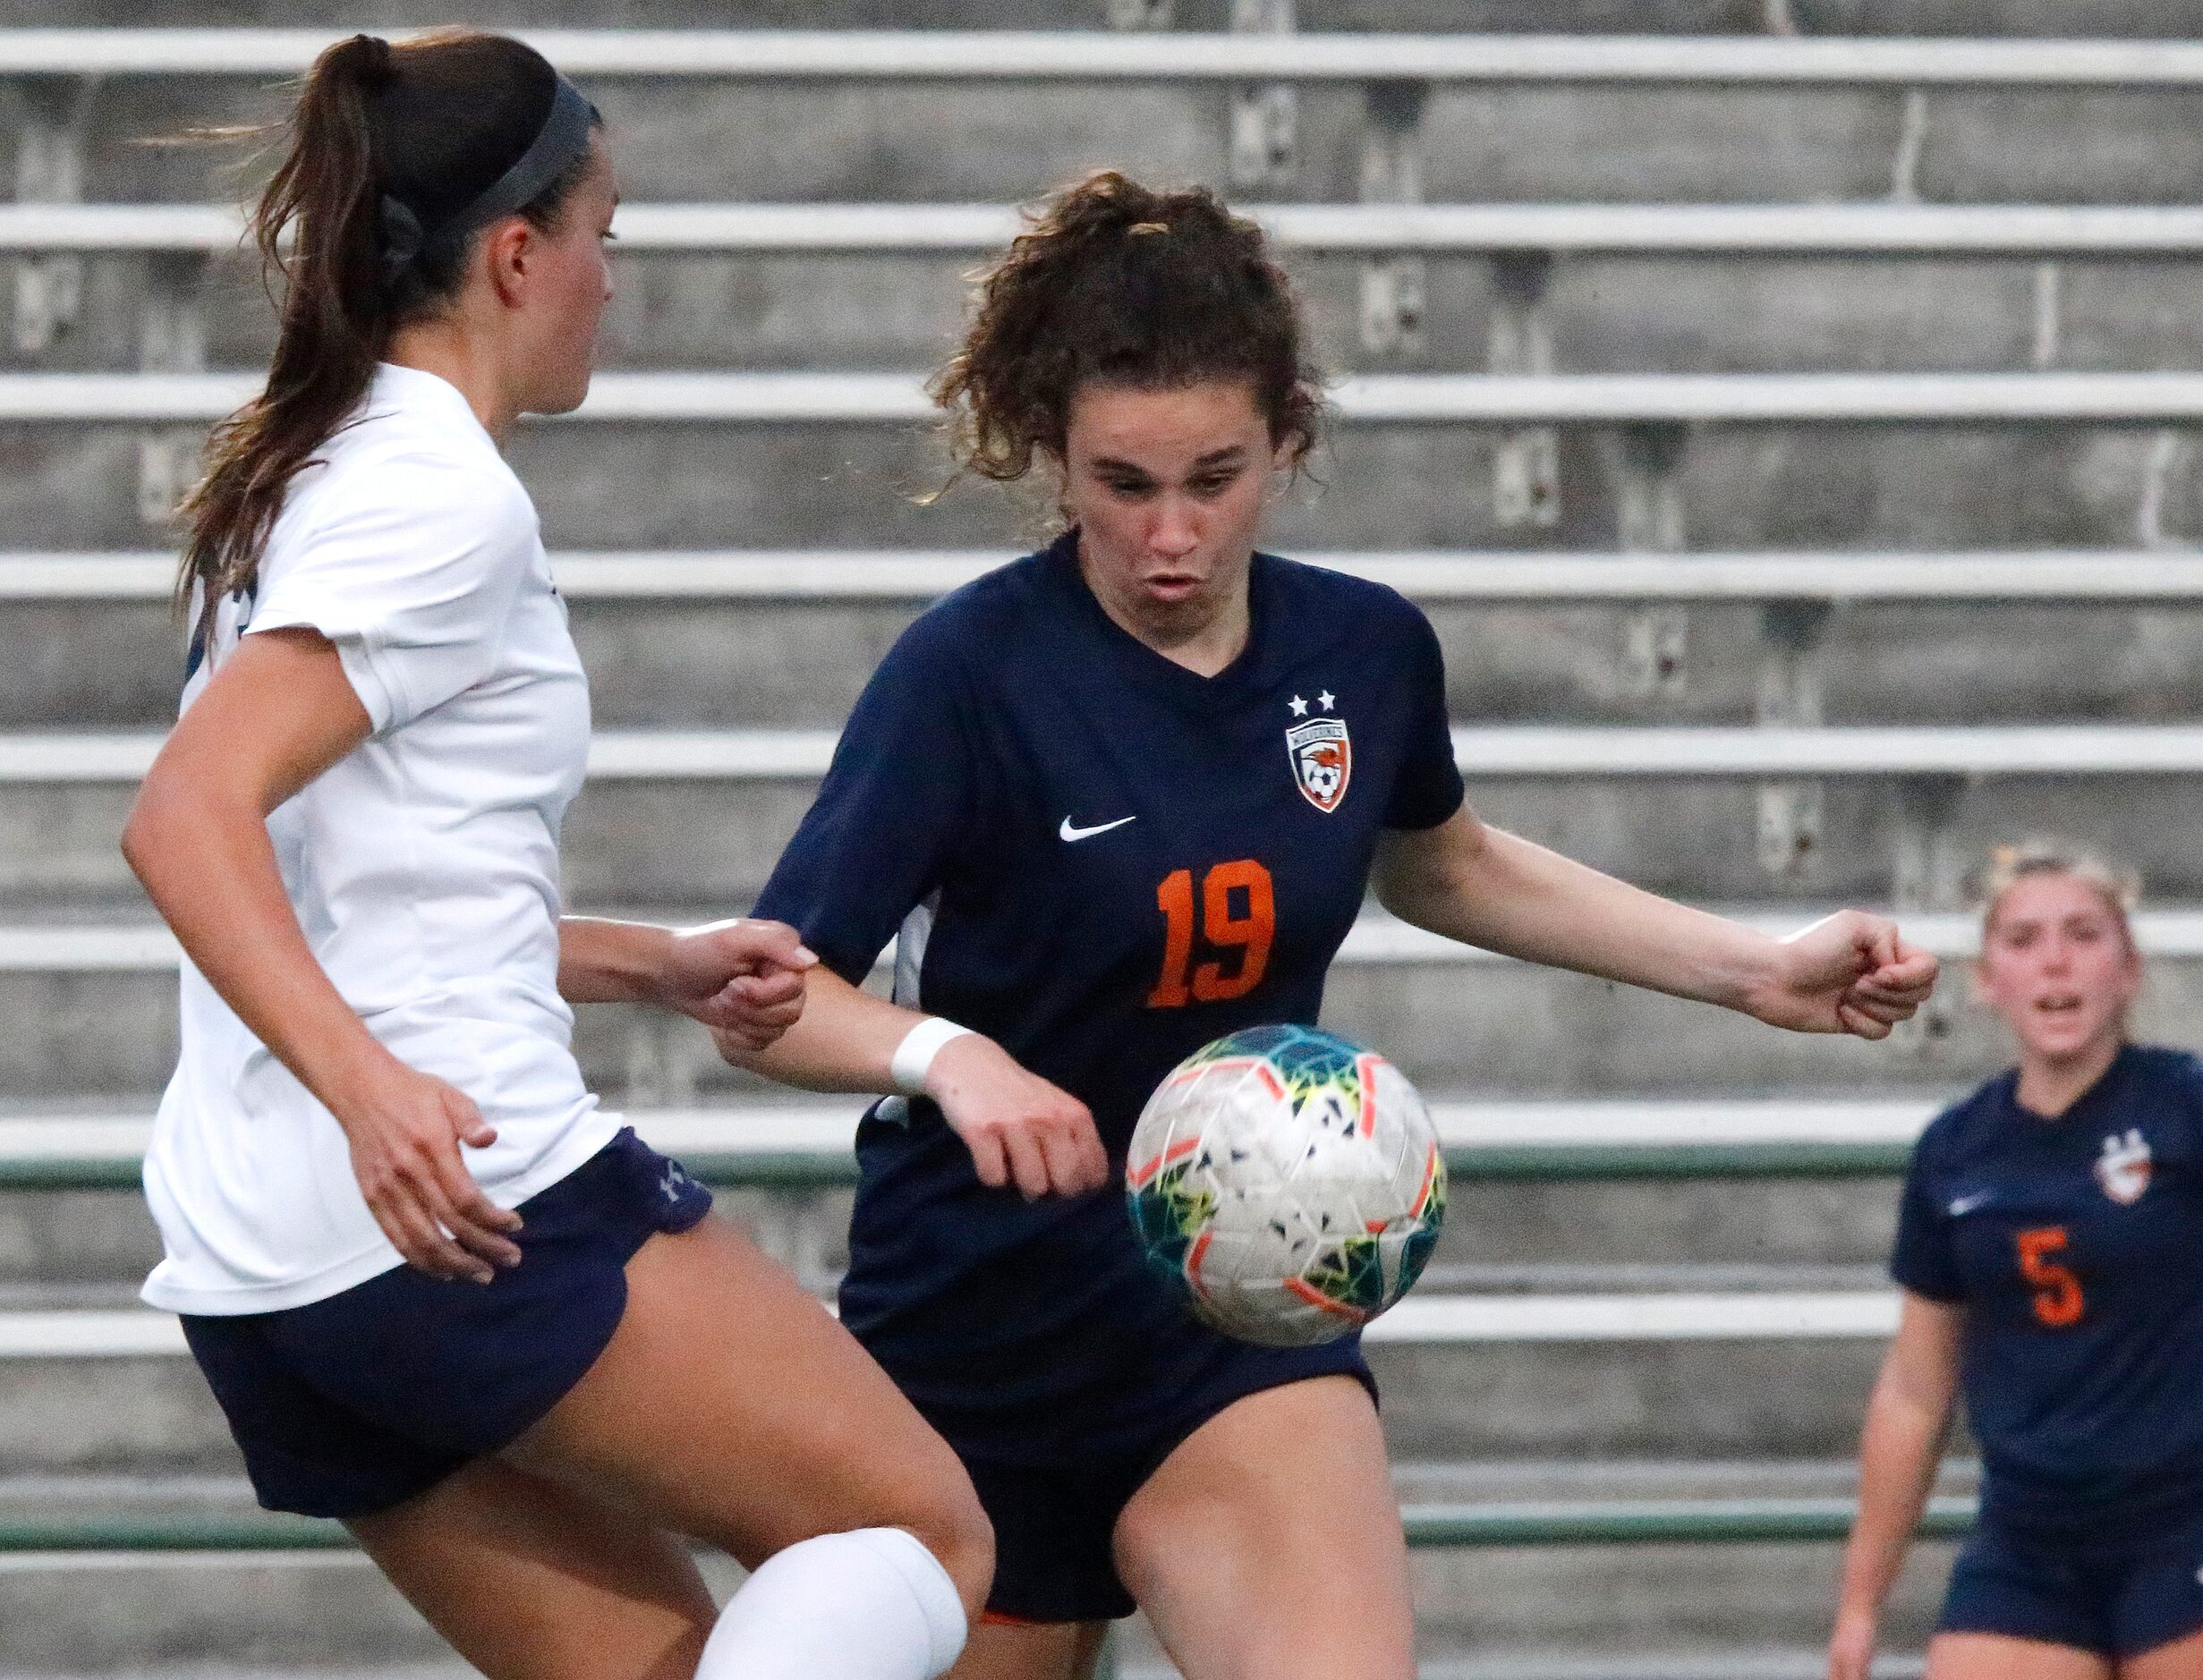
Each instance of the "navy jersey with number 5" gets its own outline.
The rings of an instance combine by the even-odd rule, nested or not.
[[[1118,1168],[1145,1099],[1171,1066],[1210,1039],[1255,1022],[1316,1021],[1327,969],[1359,911],[1381,831],[1435,827],[1460,807],[1437,641],[1425,619],[1394,591],[1341,574],[1257,554],[1250,574],[1250,640],[1232,666],[1206,679],[1149,649],[1108,618],[1081,577],[1073,536],[952,594],[916,620],[889,653],[854,709],[821,793],[758,903],[756,913],[790,921],[837,973],[858,980],[899,929],[897,1000],[973,1028],[1088,1105]],[[966,1150],[931,1103],[889,1101],[866,1117],[858,1137],[861,1175],[842,1302],[845,1320],[950,1438],[1004,1460],[1048,1460],[1106,1430],[1113,1395],[1198,1379],[1199,1362],[1228,1356],[1144,1267],[1119,1190],[1034,1201],[978,1184]],[[1308,1370],[1359,1370],[1353,1342],[1281,1354],[1230,1345],[1233,1360],[1306,1358]]]
[[[2048,1120],[2019,1105],[2013,1073],[1992,1081],[1931,1124],[1916,1150],[1902,1201],[1892,1275],[1908,1291],[1966,1308],[1961,1385],[1969,1418],[1984,1453],[1986,1513],[2019,1524],[2057,1528],[2132,1524],[2203,1500],[2203,1063],[2182,1051],[2128,1046],[2099,1081],[2063,1115]]]

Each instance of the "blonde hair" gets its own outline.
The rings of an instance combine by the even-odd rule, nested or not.
[[[1993,847],[1980,874],[1975,896],[1981,913],[1984,936],[1993,926],[2004,895],[2022,880],[2048,874],[2070,878],[2093,891],[2111,912],[2130,950],[2138,951],[2130,917],[2140,896],[2141,883],[2138,872],[2111,861],[2101,853],[2076,843],[2051,837],[2034,837]]]

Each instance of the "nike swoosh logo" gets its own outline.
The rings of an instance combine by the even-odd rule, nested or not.
[[[1953,1218],[1962,1217],[1993,1200],[1994,1192],[1986,1192],[1952,1201],[1948,1206],[1948,1214]]]
[[[1136,819],[1136,814],[1110,822],[1085,827],[1075,827],[1068,816],[1064,819],[1059,831],[1060,840],[1075,843],[1126,825]]]

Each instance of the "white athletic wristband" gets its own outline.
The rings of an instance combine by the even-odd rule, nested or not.
[[[957,1038],[971,1035],[971,1030],[940,1017],[928,1016],[911,1029],[894,1052],[890,1065],[890,1075],[896,1090],[908,1097],[926,1095],[926,1081],[931,1066],[941,1048]]]

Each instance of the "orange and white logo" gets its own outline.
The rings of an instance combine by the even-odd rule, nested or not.
[[[2115,1133],[2104,1138],[2102,1152],[2095,1167],[2096,1177],[2106,1196],[2122,1205],[2132,1205],[2146,1192],[2152,1175],[2153,1158],[2148,1143],[2138,1129],[2130,1129],[2122,1137]]]
[[[1334,717],[1323,717],[1289,726],[1285,734],[1289,754],[1299,790],[1317,810],[1328,814],[1335,810],[1345,796],[1351,776],[1351,745],[1346,722]]]

